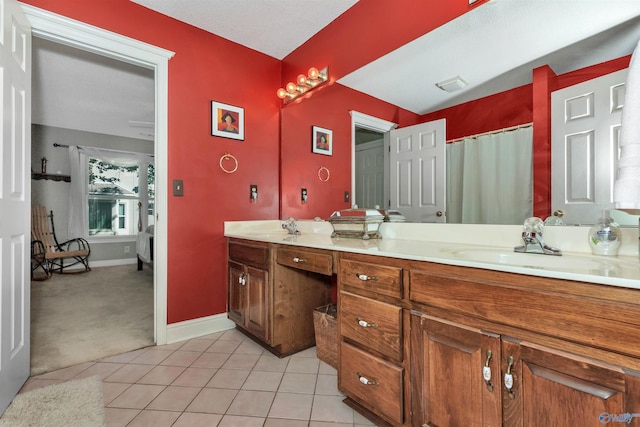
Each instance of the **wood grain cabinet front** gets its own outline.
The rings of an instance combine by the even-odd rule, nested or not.
[[[404,271],[402,262],[380,257],[351,254],[341,254],[338,272],[338,289],[339,359],[338,382],[339,389],[347,396],[346,402],[362,412],[379,425],[406,426],[407,416],[405,400],[407,383],[407,374],[404,337],[402,300]]]
[[[270,343],[271,320],[270,303],[271,285],[268,268],[269,248],[263,244],[243,243],[235,241],[229,244],[228,277],[228,317],[241,328],[265,343]]]
[[[293,246],[288,247],[282,246],[277,247],[277,253],[276,257],[277,263],[283,265],[297,269],[327,275],[332,275],[333,263],[333,257],[331,252],[320,250],[314,250],[310,248],[301,248]]]
[[[404,418],[402,405],[403,399],[403,369],[397,365],[386,361],[347,343],[341,342],[341,356],[339,364],[340,378],[340,388],[348,395],[356,398],[361,405],[382,418],[395,423],[402,423]]]
[[[313,309],[329,303],[332,278],[332,252],[304,248],[300,250],[267,243],[238,239],[228,239],[228,317],[244,332],[255,338],[275,354],[282,357],[313,346],[315,342],[313,318]],[[297,256],[299,262],[294,261]]]
[[[517,426],[521,427],[550,426],[599,426],[640,411],[640,360],[635,355],[639,338],[638,318],[627,315],[636,312],[640,303],[640,292],[602,286],[500,273],[459,267],[439,266],[431,269],[411,270],[411,296],[415,302],[410,320],[411,400],[413,425]],[[639,417],[629,419],[631,425],[640,425]],[[636,331],[635,337],[629,334],[632,329]],[[598,306],[605,311],[593,311]]]
[[[398,362],[402,362],[402,311],[400,307],[390,304],[359,296],[350,292],[341,291],[339,321],[342,338],[356,343],[372,351],[389,357]]]

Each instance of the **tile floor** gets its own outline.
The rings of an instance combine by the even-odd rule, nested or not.
[[[29,378],[22,392],[51,384],[97,375],[102,378],[107,426],[199,427],[203,426],[232,427],[322,427],[371,426],[375,425],[341,402],[344,397],[337,389],[337,371],[316,357],[315,347],[282,359],[278,358],[236,330],[231,330],[168,345],[151,347],[71,367]]]

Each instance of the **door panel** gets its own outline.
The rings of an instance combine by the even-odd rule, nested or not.
[[[228,262],[228,275],[229,279],[228,290],[228,315],[229,319],[244,326],[245,310],[247,302],[246,279],[243,265],[237,263],[230,260]]]
[[[621,118],[624,100],[624,88],[628,70],[625,69],[560,90],[552,93],[552,212],[559,209],[565,212],[563,219],[567,224],[594,224],[600,217],[604,208],[613,208],[613,188],[619,155],[619,141]]]
[[[430,122],[390,131],[390,209],[398,210],[411,222],[445,222],[446,198],[445,119]]]
[[[4,411],[27,379],[30,372],[30,177],[30,165],[31,150],[30,133],[31,37],[29,25],[17,2],[13,0],[2,0],[2,27],[0,43],[0,66],[2,122],[0,132],[2,147],[0,154],[0,270],[1,277],[0,310],[0,413]]]
[[[384,202],[384,148],[383,139],[379,140],[357,145],[355,153],[356,157],[355,163],[356,167],[356,204],[361,208],[375,208],[376,205],[383,209],[386,205]]]
[[[418,425],[450,426],[497,426],[501,424],[500,360],[500,338],[495,335],[490,335],[476,329],[439,320],[425,315],[421,320],[422,331],[423,395],[424,402],[422,406],[424,410],[423,419],[418,421]],[[485,367],[489,368],[489,372],[484,371]]]
[[[514,360],[512,371],[514,379],[512,393],[507,393],[503,386],[504,426],[572,425],[589,426],[600,426],[604,424],[600,419],[603,414],[620,414],[638,412],[632,407],[627,407],[627,401],[631,402],[625,394],[634,380],[623,373],[621,369],[602,364],[590,363],[583,358],[533,345],[503,340],[502,345],[503,357],[513,356]]]
[[[247,329],[259,337],[266,341],[270,338],[267,333],[268,329],[268,314],[267,287],[268,275],[267,271],[251,267],[247,267],[248,295],[248,302],[246,314],[246,325]]]

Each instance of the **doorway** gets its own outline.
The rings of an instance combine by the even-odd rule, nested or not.
[[[153,147],[155,155],[155,178],[157,185],[157,191],[155,195],[155,209],[156,221],[154,233],[154,269],[153,274],[154,290],[153,295],[154,313],[153,318],[154,340],[157,345],[167,344],[167,326],[166,322],[167,310],[167,272],[166,268],[167,248],[167,196],[166,192],[167,172],[167,147],[168,143],[167,128],[168,104],[168,60],[173,56],[171,52],[94,27],[27,5],[21,5],[32,27],[32,36],[38,37],[64,45],[73,47],[152,70],[154,76],[155,118],[153,129],[155,136]]]

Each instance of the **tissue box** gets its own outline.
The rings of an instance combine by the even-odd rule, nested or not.
[[[360,238],[366,240],[373,238],[381,238],[379,231],[379,226],[384,220],[384,216],[377,209],[349,209],[334,212],[329,219],[334,231],[330,237],[337,237]]]

